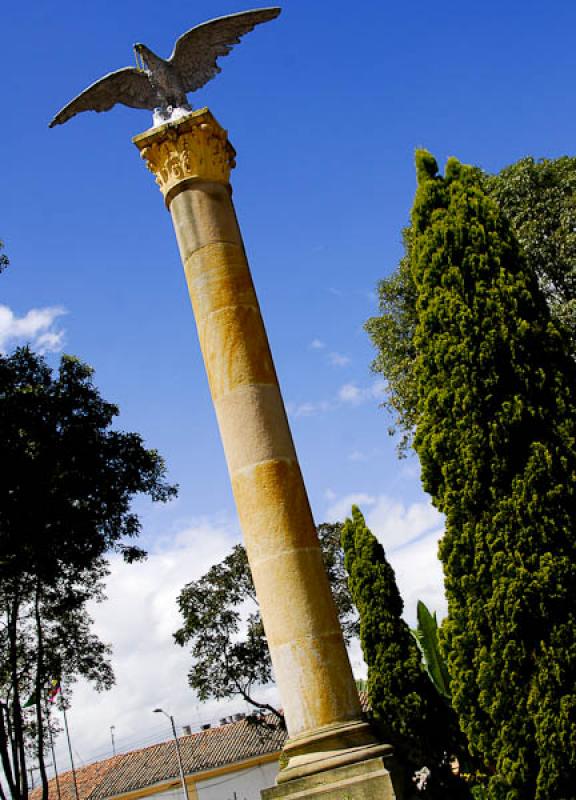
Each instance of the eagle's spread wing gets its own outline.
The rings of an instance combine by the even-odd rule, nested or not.
[[[108,74],[95,82],[59,111],[50,123],[49,127],[64,123],[76,114],[84,111],[93,110],[99,112],[106,111],[119,102],[131,107],[137,108],[154,109],[159,103],[157,95],[145,73],[133,67],[127,67]]]
[[[281,9],[276,7],[243,12],[215,19],[195,27],[184,34],[177,41],[169,61],[181,76],[185,92],[192,92],[197,90],[221,71],[217,63],[218,57],[227,55],[235,44],[239,43],[240,37],[249,32],[258,24],[272,20],[280,14]]]

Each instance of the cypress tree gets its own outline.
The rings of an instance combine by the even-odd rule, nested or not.
[[[452,795],[445,794],[446,783],[458,783],[451,778],[446,757],[458,751],[459,738],[450,709],[437,692],[426,672],[418,645],[409,628],[402,618],[403,602],[397,586],[394,572],[387,560],[382,546],[367,527],[363,515],[357,507],[352,507],[352,519],[347,519],[342,530],[342,542],[350,592],[360,616],[360,639],[368,671],[368,695],[373,716],[381,731],[383,739],[394,745],[408,781],[415,770],[425,766],[432,770],[432,779],[426,790],[426,796],[434,797],[439,789],[442,797],[459,796],[455,787]]]
[[[575,625],[576,547],[574,531],[576,504],[576,369],[564,337],[552,319],[533,272],[526,266],[505,218],[483,189],[478,171],[450,158],[443,178],[432,155],[420,150],[416,157],[418,185],[413,211],[410,266],[417,293],[416,354],[417,420],[414,444],[421,460],[423,485],[446,518],[446,531],[439,551],[445,571],[449,613],[441,631],[451,679],[452,702],[473,750],[491,768],[490,798],[553,800],[576,797],[576,658]]]
[[[571,338],[571,354],[576,360],[576,157],[563,157],[552,160],[526,157],[493,175],[481,173],[484,187],[508,219],[529,267],[536,275],[553,317]],[[411,226],[403,230],[404,253],[396,268],[378,284],[379,314],[369,319],[365,326],[376,349],[376,357],[372,364],[373,371],[385,378],[384,406],[392,413],[394,424],[389,433],[401,432],[399,447],[401,455],[411,446],[416,419],[414,330],[416,323],[416,292],[410,268],[410,251],[412,231]]]

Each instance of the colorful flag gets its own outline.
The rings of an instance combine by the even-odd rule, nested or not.
[[[59,693],[61,693],[61,687],[59,679],[52,679],[50,688],[48,692],[48,702],[53,703],[56,699]]]
[[[28,708],[33,706],[36,705],[37,699],[37,694],[35,690],[30,696],[26,703],[21,707],[24,708]]]

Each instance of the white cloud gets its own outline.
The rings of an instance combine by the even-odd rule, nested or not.
[[[351,363],[351,359],[347,356],[336,351],[331,351],[326,356],[326,360],[331,366],[342,367],[346,366]],[[312,350],[325,350],[327,346],[326,343],[318,338],[315,338],[309,343],[308,348]]]
[[[53,352],[57,352],[61,350],[63,345],[65,333],[63,329],[58,331],[47,331],[36,338],[34,346],[40,353]]]
[[[288,415],[295,418],[313,416],[344,406],[355,407],[382,398],[384,393],[384,382],[376,379],[370,386],[360,387],[353,383],[347,383],[340,387],[335,398],[330,400],[314,401],[306,401],[301,403],[287,402],[286,407]]]
[[[385,548],[390,550],[404,546],[430,532],[441,530],[443,526],[443,517],[432,505],[429,501],[412,503],[408,506],[385,495],[380,495],[368,513],[369,524],[373,527]]]
[[[365,507],[374,505],[376,501],[375,497],[365,493],[351,493],[335,501],[325,510],[324,519],[328,522],[333,522],[342,521],[351,515],[351,509],[352,505],[357,505],[365,512]]]
[[[314,416],[327,411],[333,406],[329,401],[319,401],[317,402],[306,402],[298,404],[288,403],[286,407],[289,415],[295,418]]]
[[[437,555],[439,541],[442,531],[432,531],[424,537],[413,542],[409,546],[391,551],[388,555],[390,563],[395,571],[397,582],[405,607],[404,617],[412,627],[416,626],[416,609],[418,600],[423,601],[432,612],[436,611],[440,620],[447,614],[447,606],[443,586],[443,578],[442,567]]]
[[[338,394],[339,399],[344,403],[359,404],[362,400],[362,392],[354,383],[349,383],[344,385],[339,389]]]
[[[347,455],[347,459],[352,462],[361,463],[366,463],[374,458],[382,455],[382,449],[378,447],[372,447],[365,450],[359,449],[357,448],[351,451]],[[405,477],[404,473],[401,470],[392,483],[392,485],[397,482],[398,476]],[[418,477],[417,473],[415,477]]]
[[[61,349],[64,337],[64,331],[54,326],[57,319],[68,312],[63,308],[58,306],[30,310],[23,317],[17,317],[8,306],[0,305],[0,351],[4,351],[9,346],[19,343],[27,342],[35,349],[42,353],[49,352],[55,352]]]
[[[356,406],[375,399],[379,399],[383,397],[385,388],[385,382],[379,379],[374,381],[371,385],[364,387],[359,387],[353,382],[344,384],[338,391],[338,397],[341,402],[345,404]]]
[[[375,533],[387,551],[403,546],[434,530],[440,530],[443,525],[443,517],[432,505],[429,501],[412,503],[409,507],[385,494],[375,496],[360,492],[348,494],[336,500],[326,509],[325,516],[330,521],[342,521],[346,516],[350,516],[352,505],[359,505],[371,530]]]
[[[328,359],[329,363],[333,366],[342,367],[346,366],[351,363],[351,359],[349,357],[334,351],[328,354]]]
[[[294,417],[309,416],[317,413],[318,408],[318,404],[310,402],[305,402],[294,407],[293,412]]]

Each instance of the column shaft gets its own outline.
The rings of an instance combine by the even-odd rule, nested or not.
[[[228,187],[199,181],[177,194],[170,205],[231,480],[252,573],[290,734],[294,735],[362,716],[357,694],[327,578],[268,343]]]

